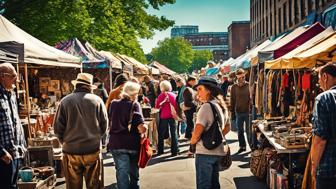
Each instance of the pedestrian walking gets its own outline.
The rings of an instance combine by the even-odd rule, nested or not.
[[[184,101],[183,108],[182,108],[186,117],[187,126],[186,131],[185,138],[189,139],[190,140],[192,136],[192,133],[194,129],[194,114],[196,111],[197,106],[195,100],[195,92],[193,88],[196,84],[196,78],[192,76],[189,76],[187,80],[186,88],[183,93],[183,97]]]
[[[115,83],[113,87],[113,90],[110,91],[108,98],[105,104],[108,111],[109,107],[109,106],[112,100],[116,99],[120,99],[120,95],[124,84],[128,81],[128,77],[124,74],[120,74],[116,77],[115,82]]]
[[[139,169],[138,165],[140,146],[141,134],[143,137],[148,128],[144,124],[144,118],[142,114],[140,104],[136,100],[141,86],[137,83],[133,82],[126,82],[121,93],[121,99],[111,101],[110,109],[108,114],[110,122],[109,141],[108,148],[112,153],[115,164],[118,189],[136,189],[140,188],[139,175]]]
[[[313,179],[313,183],[316,183],[316,189],[330,189],[335,187],[336,183],[336,113],[336,62],[325,65],[321,68],[319,74],[319,82],[320,86],[324,92],[318,95],[315,100],[315,104],[313,112],[313,116],[312,120],[313,124],[313,139],[311,151],[311,159],[312,169],[311,174]]]
[[[0,170],[1,188],[9,189],[13,189],[17,188],[17,184],[19,164],[20,160],[25,156],[26,148],[26,143],[23,130],[19,116],[18,111],[18,106],[15,93],[13,90],[14,82],[15,84],[17,78],[17,74],[14,67],[9,63],[1,63],[0,66],[0,133]]]
[[[246,151],[246,143],[244,135],[244,122],[246,127],[246,132],[247,138],[251,148],[252,148],[251,143],[251,133],[252,131],[249,119],[250,100],[249,87],[248,83],[245,80],[245,72],[243,69],[239,69],[236,71],[237,83],[232,86],[231,91],[230,100],[231,106],[231,112],[232,116],[236,118],[236,125],[238,129],[238,137],[240,149],[239,148],[238,153],[240,153],[244,151]]]
[[[158,97],[156,103],[156,108],[160,109],[160,121],[158,129],[158,151],[157,155],[160,155],[164,153],[164,139],[169,137],[165,137],[168,135],[168,130],[170,131],[171,143],[171,155],[175,157],[178,153],[179,149],[178,150],[178,145],[177,130],[175,121],[173,117],[173,111],[177,112],[176,111],[177,109],[176,96],[175,94],[171,92],[172,88],[170,82],[166,80],[165,80],[160,83],[160,87],[161,93]],[[174,110],[171,109],[173,108]]]
[[[145,87],[144,85],[145,90],[144,93],[146,97],[150,100],[151,107],[154,107],[155,105],[155,100],[157,96],[156,93],[154,85],[151,78],[147,75],[143,77],[145,78],[144,79]]]
[[[197,93],[199,101],[203,103],[197,113],[197,117],[195,130],[193,133],[190,143],[192,145],[196,145],[195,159],[196,173],[196,181],[197,189],[220,189],[219,176],[219,163],[220,157],[226,154],[224,143],[220,143],[218,146],[213,149],[209,150],[203,145],[202,134],[210,128],[214,122],[219,122],[223,125],[218,125],[221,129],[223,135],[225,136],[230,130],[230,125],[226,123],[228,123],[228,112],[224,101],[220,91],[221,90],[217,81],[213,78],[204,76],[200,79],[195,87],[197,89]],[[215,120],[215,113],[218,115],[220,120]],[[215,110],[216,112],[212,111]]]
[[[104,82],[102,82],[99,78],[95,77],[93,80],[94,85],[98,86],[97,87],[93,92],[98,96],[102,98],[102,99],[105,104],[108,98],[108,94],[104,86]]]
[[[75,88],[73,92],[62,99],[56,113],[53,126],[54,126],[55,133],[62,145],[62,149],[63,153],[62,162],[65,176],[66,186],[69,189],[79,189],[83,188],[83,175],[85,179],[86,188],[100,188],[102,183],[99,182],[101,163],[100,157],[101,139],[104,134],[105,134],[108,122],[106,108],[101,98],[92,93],[96,86],[92,84],[93,76],[87,73],[78,73],[76,80],[71,81]]]

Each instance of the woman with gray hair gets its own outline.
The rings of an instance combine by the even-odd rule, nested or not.
[[[157,155],[160,155],[164,153],[164,139],[166,135],[169,126],[170,133],[171,139],[171,155],[175,157],[178,153],[178,144],[177,133],[176,124],[172,114],[171,105],[177,111],[176,95],[170,91],[173,89],[169,81],[165,80],[160,83],[160,86],[161,94],[158,96],[155,107],[159,109],[160,109],[160,123],[158,129],[158,151]]]
[[[135,188],[135,189],[140,188],[139,179],[139,171],[138,162],[140,147],[140,142],[141,138],[147,130],[144,124],[144,117],[143,117],[140,105],[136,100],[140,89],[140,84],[133,82],[126,82],[121,93],[121,99],[112,101],[108,111],[110,132],[109,130],[109,140],[108,149],[112,152],[115,164],[117,183],[118,188],[122,189]]]

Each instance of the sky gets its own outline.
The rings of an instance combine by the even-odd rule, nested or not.
[[[250,0],[176,0],[176,3],[172,5],[166,5],[160,8],[160,10],[149,9],[147,13],[152,14],[159,16],[164,16],[169,19],[175,21],[175,25],[179,26],[182,25],[199,25],[199,32],[226,32],[228,27],[232,21],[236,21],[249,20],[250,16],[249,4]],[[170,33],[171,27],[163,31],[156,31],[154,36],[148,40],[144,39],[140,39],[140,43],[145,53],[149,53],[152,48],[156,47],[158,41],[170,37]]]

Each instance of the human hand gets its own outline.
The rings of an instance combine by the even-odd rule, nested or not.
[[[8,164],[13,160],[11,155],[6,151],[5,155],[1,157],[1,161],[2,160],[7,164]]]

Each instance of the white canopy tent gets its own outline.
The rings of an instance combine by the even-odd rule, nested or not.
[[[53,47],[46,44],[34,37],[24,31],[9,21],[4,17],[0,14],[0,42],[4,42],[13,41],[24,44],[24,62],[33,64],[54,66],[69,67],[81,68],[81,64],[80,59],[72,55],[66,53]]]

